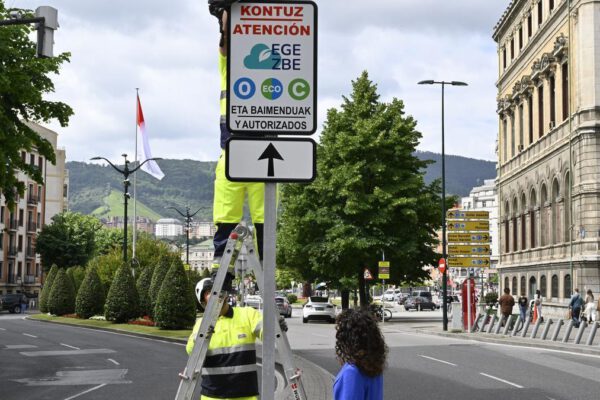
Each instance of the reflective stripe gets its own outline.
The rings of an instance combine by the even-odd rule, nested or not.
[[[220,99],[226,99],[227,93],[227,91],[226,90],[222,90],[220,94]]]
[[[252,343],[250,344],[238,345],[236,346],[220,348],[213,349],[211,350],[209,349],[207,353],[207,357],[211,356],[227,354],[230,354],[243,351],[255,351],[255,345],[256,344]]]
[[[247,365],[228,367],[202,368],[202,376],[209,375],[216,375],[233,374],[249,372],[253,372],[257,371],[257,365],[253,364]]]
[[[220,122],[221,124],[225,124],[226,122],[226,115],[221,115],[220,118]]]
[[[263,328],[262,321],[262,320],[258,322],[253,331],[254,335],[258,337]]]

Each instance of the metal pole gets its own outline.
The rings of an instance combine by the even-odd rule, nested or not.
[[[467,287],[467,332],[471,334],[471,280],[471,269],[468,270]]]
[[[263,302],[264,306],[263,317],[262,375],[261,390],[261,400],[274,400],[275,384],[275,332],[276,312],[274,299],[275,295],[275,261],[276,239],[276,183],[265,183],[265,204],[264,239],[263,280],[261,289],[263,292]]]
[[[127,211],[129,194],[128,193],[129,180],[128,179],[129,172],[128,167],[128,162],[126,154],[124,154],[125,161],[124,170],[124,227],[123,250],[123,260],[126,264],[127,260],[127,234],[128,216]]]
[[[189,268],[189,234],[191,221],[191,217],[189,213],[189,207],[186,207],[186,263]]]
[[[445,261],[446,259],[446,210],[445,199],[446,195],[445,188],[445,151],[444,128],[444,96],[445,82],[441,82],[442,90],[441,97],[441,131],[442,135],[441,137],[442,151],[441,155],[442,169],[442,255]],[[443,330],[447,332],[448,328],[447,301],[447,271],[445,270],[443,274],[443,283],[442,287],[443,297]]]
[[[137,183],[137,172],[134,173],[133,196],[133,223],[132,227],[133,231],[132,244],[132,258],[135,259],[136,257],[136,248],[137,226],[137,195],[136,191]],[[138,162],[138,131],[139,109],[138,103],[139,101],[139,88],[136,88],[136,113],[135,136],[135,149],[134,162]]]

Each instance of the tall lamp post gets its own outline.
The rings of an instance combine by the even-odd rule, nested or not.
[[[186,210],[185,214],[181,212],[181,211],[174,207],[167,207],[167,209],[173,209],[183,217],[185,218],[186,228],[186,264],[189,268],[189,235],[192,219],[192,217],[196,215],[200,210],[202,208],[200,208],[195,212],[191,214],[190,215],[190,211],[189,206],[186,206]]]
[[[153,160],[162,160],[162,158],[150,158],[143,161],[139,165],[132,169],[129,168],[129,163],[130,163],[127,159],[127,154],[121,154],[124,158],[124,168],[120,169],[105,157],[99,157],[99,156],[91,158],[91,160],[103,160],[105,161],[118,172],[123,175],[124,195],[124,227],[123,250],[123,261],[127,263],[127,230],[128,218],[127,214],[128,200],[130,196],[128,192],[128,188],[130,184],[129,175],[135,172],[142,166],[147,162]]]
[[[430,85],[437,84],[441,85],[442,90],[441,93],[441,139],[442,151],[441,155],[442,167],[442,197],[441,201],[442,215],[442,256],[444,260],[446,260],[447,254],[446,250],[447,246],[446,231],[446,207],[445,202],[446,198],[445,185],[445,153],[444,130],[444,95],[445,85],[458,86],[467,86],[467,83],[458,81],[444,81],[424,80],[417,83],[420,85]],[[443,316],[443,330],[448,331],[447,298],[447,267],[442,274]]]

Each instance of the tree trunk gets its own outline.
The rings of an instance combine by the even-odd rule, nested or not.
[[[364,308],[368,306],[368,294],[366,294],[367,289],[368,291],[368,286],[365,281],[364,277],[364,273],[361,267],[358,272],[359,293],[360,295],[360,306]]]
[[[349,301],[350,293],[348,289],[343,289],[341,292],[341,305],[344,310],[349,308]]]
[[[358,296],[358,294],[357,289],[354,289],[354,295],[353,302],[354,308],[357,308]]]
[[[305,282],[303,286],[303,297],[306,298],[312,296],[312,286],[310,282]]]

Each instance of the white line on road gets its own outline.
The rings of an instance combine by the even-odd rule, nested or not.
[[[116,365],[120,365],[118,362],[113,359],[109,359],[111,358],[107,359],[109,361]]]
[[[80,348],[73,346],[67,345],[69,344],[60,343],[60,345],[66,347],[76,350],[80,350]]]
[[[523,388],[523,386],[519,385],[509,381],[484,373],[480,373],[481,375],[507,384],[513,386],[517,388]]]
[[[4,328],[0,328],[0,330],[5,331],[7,330]]]
[[[427,356],[423,355],[418,355],[421,357],[438,362],[449,365],[453,366],[457,366],[456,364],[442,360]]]
[[[103,387],[107,385],[105,384],[101,384],[97,386],[82,392],[70,397],[69,397],[64,400],[71,400],[76,398],[80,396]]]
[[[115,351],[111,349],[85,349],[83,350],[68,350],[60,351],[62,350],[52,351],[41,351],[23,352],[19,354],[30,357],[47,356],[66,356],[81,355],[98,354],[102,354],[115,353]]]
[[[34,338],[37,338],[37,336],[31,334],[25,333],[23,333],[23,335]]]

